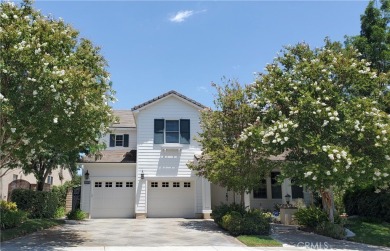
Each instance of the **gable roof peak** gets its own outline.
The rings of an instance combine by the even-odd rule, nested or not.
[[[196,106],[203,109],[207,107],[198,102],[174,90],[171,90],[157,97],[143,103],[139,105],[135,106],[130,110],[135,111],[139,109],[155,102],[171,95],[175,95],[191,103]]]

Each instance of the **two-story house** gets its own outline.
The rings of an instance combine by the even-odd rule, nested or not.
[[[89,213],[90,217],[95,218],[126,217],[126,218],[163,217],[208,218],[211,212],[211,207],[217,206],[221,203],[231,203],[240,201],[239,195],[231,193],[225,188],[210,183],[205,179],[197,175],[186,166],[189,161],[196,161],[196,157],[201,153],[201,146],[194,138],[200,130],[200,111],[205,108],[202,104],[174,91],[170,91],[158,97],[136,106],[129,110],[117,110],[113,112],[120,120],[111,126],[111,132],[102,139],[108,147],[97,157],[84,157],[83,162],[83,176],[81,200],[81,209]],[[260,208],[272,210],[276,204],[285,203],[285,197],[288,193],[293,199],[302,198],[309,199],[309,195],[300,187],[292,185],[290,180],[286,180],[281,184],[276,181],[280,170],[275,169],[260,185],[258,189],[245,195],[245,204],[253,208]],[[284,156],[275,156],[274,161],[283,160]]]
[[[211,200],[210,183],[205,179],[198,176],[186,166],[187,162],[194,160],[194,156],[200,153],[202,147],[193,138],[200,129],[199,120],[200,110],[205,108],[202,104],[174,91],[170,91],[156,98],[134,107],[130,110],[114,111],[119,120],[117,124],[112,125],[110,134],[103,139],[108,147],[97,157],[83,159],[83,180],[81,200],[81,209],[89,213],[91,218],[126,217],[181,217],[192,218],[209,217],[211,212]]]

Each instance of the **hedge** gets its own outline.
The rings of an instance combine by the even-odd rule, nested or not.
[[[57,209],[60,205],[59,204],[59,197],[58,193],[52,192],[41,191],[37,191],[21,189],[16,189],[12,191],[11,200],[17,204],[18,208],[28,213],[30,218],[54,218],[56,214]]]
[[[390,191],[384,191],[379,193],[375,193],[375,187],[370,187],[362,188],[358,187],[350,190],[347,190],[345,194],[343,199],[347,215],[356,215],[368,217],[372,217],[380,219],[387,222],[390,222]]]

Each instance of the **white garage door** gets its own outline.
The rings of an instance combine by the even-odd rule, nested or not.
[[[131,218],[135,216],[135,192],[134,190],[135,182],[131,181],[96,181],[92,183],[93,189],[93,193],[91,203],[91,218]]]
[[[178,181],[176,182],[168,181],[164,182],[158,181],[150,181],[147,194],[148,199],[147,203],[147,217],[164,218],[164,217],[169,218],[194,218],[195,215],[194,182],[187,181],[189,182]]]

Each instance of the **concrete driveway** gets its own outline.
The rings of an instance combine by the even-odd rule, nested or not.
[[[213,221],[207,220],[184,219],[94,219],[74,224],[66,224],[1,243],[1,250],[5,251],[14,250],[55,250],[68,249],[72,247],[84,247],[93,250],[87,247],[108,247],[119,246],[148,247],[181,246],[214,246],[237,247],[245,246],[219,228]]]

